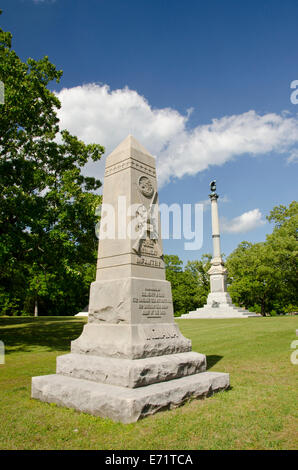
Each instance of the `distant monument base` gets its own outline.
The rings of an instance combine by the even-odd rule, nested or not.
[[[219,293],[210,293],[207,299],[207,303],[204,307],[196,309],[196,310],[183,315],[179,318],[184,318],[215,319],[239,318],[260,317],[261,315],[253,312],[249,312],[248,310],[237,307],[233,305],[230,295],[226,292],[221,292]]]
[[[88,317],[88,315],[89,305],[87,305],[82,311],[74,315],[74,316],[79,317]]]

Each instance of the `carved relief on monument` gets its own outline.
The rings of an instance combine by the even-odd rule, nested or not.
[[[105,173],[105,177],[111,176],[112,175],[120,171],[131,167],[137,170],[147,174],[151,176],[156,177],[156,173],[155,169],[143,163],[141,163],[136,160],[129,158],[128,158],[116,164],[110,166],[106,168]]]
[[[158,221],[158,211],[157,200],[158,194],[153,185],[152,181],[146,176],[142,175],[138,181],[137,188],[140,204],[136,211],[136,215],[138,222],[137,226],[138,236],[133,246],[133,250],[139,255],[145,255],[155,257],[162,257],[162,251],[159,244]],[[137,264],[147,264],[145,259],[142,263],[138,259]],[[151,198],[149,205],[147,200]]]
[[[152,197],[154,192],[154,189],[152,184],[150,180],[147,176],[141,176],[139,179],[138,183],[139,189],[144,196],[148,198]]]
[[[167,328],[161,327],[150,328],[152,329],[147,328],[145,329],[147,334],[146,335],[146,339],[147,341],[154,340],[160,340],[177,339],[180,337],[179,336],[175,331],[171,331]]]
[[[144,240],[141,246],[141,254],[146,255],[157,257],[159,256],[158,251],[156,248],[156,246],[155,241],[148,238],[145,240]]]

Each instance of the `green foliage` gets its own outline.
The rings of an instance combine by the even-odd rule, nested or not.
[[[207,273],[210,266],[211,255],[203,255],[202,261],[198,261],[188,262],[184,270],[183,269],[183,262],[175,255],[165,255],[164,258],[166,270],[166,279],[171,282],[174,310],[175,316],[179,316],[200,307],[205,303],[209,290],[209,281]]]
[[[254,244],[242,242],[227,259],[227,265],[229,276],[232,281],[229,290],[234,302],[257,312],[261,311],[262,315],[286,313],[290,304],[298,304],[298,283],[297,266],[298,244],[297,230],[298,226],[298,203],[294,201],[287,207],[281,205],[274,207],[267,219],[275,223],[272,234],[268,235],[265,242]]]
[[[190,272],[195,279],[196,283],[196,289],[193,297],[195,308],[199,308],[204,306],[207,301],[207,297],[210,291],[210,282],[208,272],[211,266],[210,262],[212,257],[211,254],[203,254],[200,260],[192,261],[188,261],[185,268],[185,272]]]
[[[58,82],[63,74],[45,57],[37,61],[30,58],[24,63],[11,48],[11,34],[0,29],[0,79],[5,83],[5,104],[0,106],[0,196],[1,200],[0,217],[0,276],[2,313],[13,315],[15,311],[32,315],[34,302],[38,301],[41,314],[72,314],[87,304],[88,298],[89,281],[94,277],[97,245],[94,229],[96,220],[95,209],[102,199],[94,192],[102,185],[98,179],[82,176],[81,170],[88,160],[98,161],[105,150],[102,146],[93,144],[86,145],[67,131],[59,129],[57,114],[60,103],[56,95],[47,88],[50,81]]]
[[[269,222],[274,222],[273,232],[267,236],[265,242],[253,244],[243,240],[225,261],[228,269],[228,289],[234,303],[257,313],[274,316],[298,311],[298,277],[297,273],[298,243],[297,231],[298,227],[298,203],[294,200],[288,207],[282,206],[274,207],[267,218]],[[211,255],[203,255],[201,260],[189,261],[183,270],[183,262],[175,255],[165,255],[166,279],[171,282],[175,315],[178,316],[201,307],[206,303],[210,287],[208,272],[210,267]]]

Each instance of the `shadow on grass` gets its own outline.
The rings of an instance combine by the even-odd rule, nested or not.
[[[5,343],[5,353],[8,354],[15,352],[35,351],[37,347],[44,347],[51,351],[66,351],[70,350],[70,342],[80,336],[85,322],[71,317],[67,318],[63,317],[38,317],[38,319],[31,317],[21,317],[17,318],[0,318],[0,339]],[[9,328],[4,327],[9,326]]]
[[[209,355],[206,357],[207,361],[207,370],[211,368],[218,362],[223,358],[223,356],[215,355]]]

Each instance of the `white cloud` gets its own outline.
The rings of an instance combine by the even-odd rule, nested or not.
[[[233,220],[228,220],[225,218],[221,218],[220,223],[221,228],[222,232],[231,233],[244,233],[255,229],[267,223],[262,219],[262,215],[259,209],[257,208],[246,212],[239,216],[232,219]]]
[[[298,144],[298,119],[283,112],[279,115],[274,113],[259,115],[254,110],[238,115],[226,116],[219,119],[213,119],[211,123],[189,129],[187,125],[191,109],[183,115],[171,108],[153,109],[146,99],[135,91],[125,88],[111,91],[108,85],[88,84],[81,86],[62,90],[57,94],[63,105],[58,114],[61,121],[61,126],[88,143],[95,142],[104,145],[108,154],[130,133],[156,157],[160,186],[174,177],[180,178],[186,175],[193,175],[213,165],[222,165],[226,162],[247,153],[251,155],[292,152],[293,146]],[[103,175],[103,165],[89,163],[86,171],[99,177]]]

